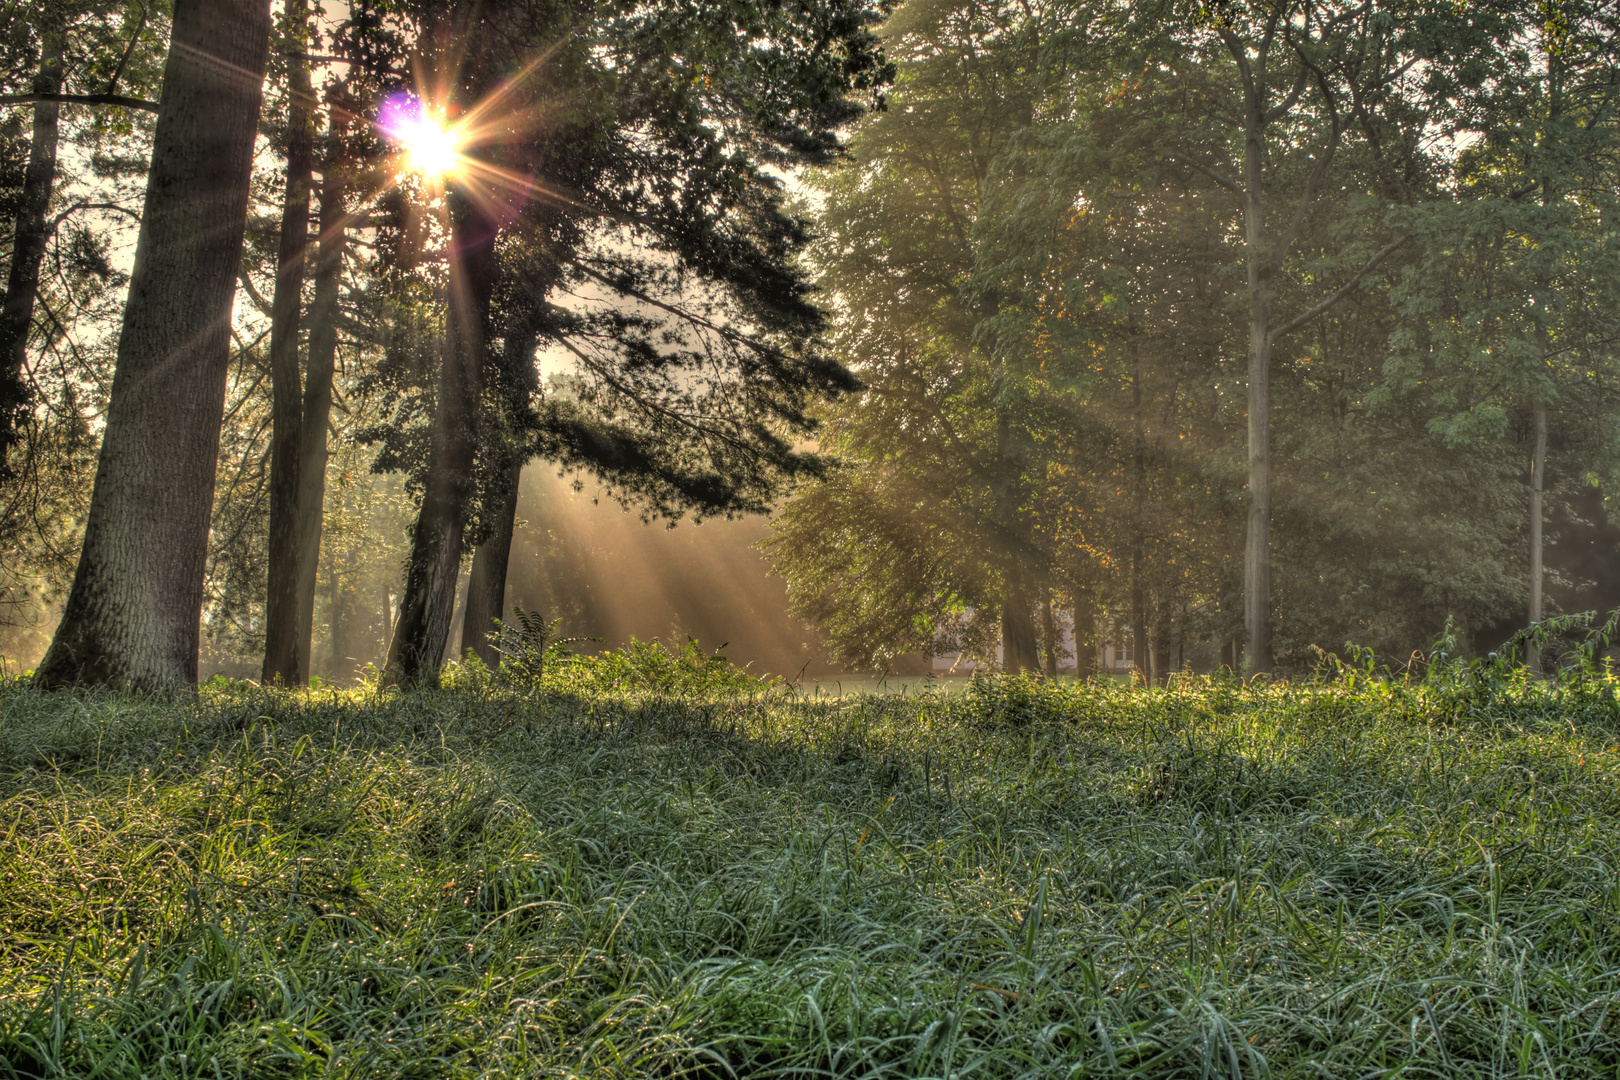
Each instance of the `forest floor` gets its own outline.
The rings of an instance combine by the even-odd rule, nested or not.
[[[562,673],[525,688],[462,674],[441,690],[271,690],[225,683],[167,702],[112,695],[43,695],[12,679],[0,691],[0,1076],[146,1077],[913,1076],[1611,1076],[1620,1064],[1620,715],[1610,678],[1551,683],[1460,667],[1422,682],[1359,680],[1246,688],[1229,681],[1189,679],[1165,690],[979,679],[964,693],[803,697],[783,688],[620,692]]]

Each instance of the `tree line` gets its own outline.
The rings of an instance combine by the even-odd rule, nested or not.
[[[1613,491],[1616,315],[1617,61],[1613,6],[1417,3],[1011,4],[945,0],[904,5],[884,29],[899,74],[887,109],[856,127],[848,165],[812,178],[824,233],[812,256],[836,312],[834,343],[866,388],[827,409],[825,445],[855,464],[787,505],[772,543],[800,611],[824,625],[845,661],[880,666],[902,651],[949,645],[987,656],[1000,644],[1007,668],[1056,671],[1065,624],[1086,669],[1101,636],[1124,636],[1143,672],[1164,678],[1189,642],[1250,673],[1300,669],[1350,642],[1402,657],[1449,630],[1468,649],[1474,636],[1544,619],[1548,584],[1580,585],[1549,572],[1544,522],[1555,515],[1570,543]]]

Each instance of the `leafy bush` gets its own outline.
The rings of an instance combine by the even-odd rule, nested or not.
[[[637,692],[679,696],[747,694],[771,687],[780,681],[773,677],[760,679],[731,663],[724,655],[725,644],[707,654],[693,637],[672,651],[656,639],[644,643],[633,636],[625,647],[596,655],[575,653],[571,647],[601,638],[561,637],[561,618],[547,623],[537,614],[516,608],[512,625],[500,624],[502,661],[496,678],[508,686],[535,688],[543,685],[581,692]]]

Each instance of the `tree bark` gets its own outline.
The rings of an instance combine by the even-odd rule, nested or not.
[[[261,681],[296,686],[307,680],[307,652],[299,657],[297,626],[302,398],[299,357],[299,329],[305,271],[313,165],[312,94],[307,66],[297,57],[288,57],[287,163],[278,251],[278,270],[273,293],[269,352],[272,393],[272,430],[270,451],[268,564],[266,602],[266,636]],[[307,24],[307,0],[286,0],[284,11],[289,28],[301,28]]]
[[[488,540],[477,548],[471,568],[461,640],[462,656],[471,651],[491,670],[499,666],[501,656],[494,620],[505,618],[504,600],[507,572],[515,524],[523,460],[515,460],[508,468],[505,491],[492,521],[493,530]]]
[[[336,359],[338,310],[347,237],[347,180],[344,145],[350,112],[340,92],[329,99],[329,131],[320,190],[319,213],[320,234],[314,269],[314,292],[309,312],[309,341],[299,446],[294,661],[296,669],[307,672],[312,648],[314,600],[323,525],[328,430]]]
[[[252,160],[271,25],[268,4],[257,0],[176,0],[142,221],[119,341],[108,413],[80,560],[55,637],[35,676],[44,688],[96,682],[155,692],[197,683],[200,616],[225,385],[230,359],[230,321],[245,228]]]
[[[446,343],[440,377],[427,479],[416,525],[387,666],[389,681],[408,683],[435,682],[451,629],[463,536],[473,489],[484,359],[484,329],[495,278],[494,223],[484,219],[467,197],[453,189],[448,198],[451,221],[451,258]]]
[[[11,449],[19,442],[33,394],[25,377],[27,348],[43,255],[48,237],[46,218],[56,176],[60,105],[52,102],[34,105],[29,159],[14,225],[13,249],[4,303],[0,307],[0,393],[0,483],[14,474],[7,461]],[[63,40],[59,34],[47,34],[34,84],[36,93],[59,93],[63,78]]]

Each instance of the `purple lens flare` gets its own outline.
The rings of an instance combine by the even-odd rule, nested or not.
[[[415,94],[408,91],[398,91],[385,97],[378,111],[377,126],[386,139],[397,144],[407,142],[425,122],[425,108],[423,103]]]

